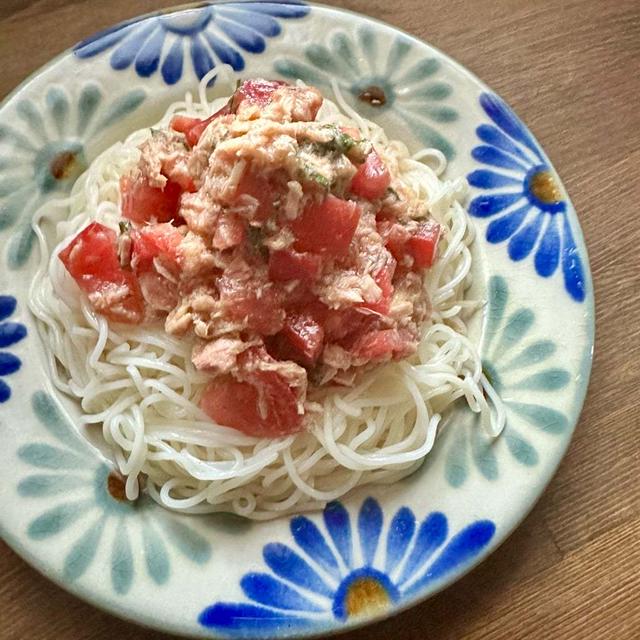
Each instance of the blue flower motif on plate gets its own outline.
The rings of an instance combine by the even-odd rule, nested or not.
[[[480,104],[492,123],[480,125],[475,131],[482,144],[472,150],[473,159],[489,167],[472,171],[467,178],[472,186],[487,192],[475,197],[470,204],[469,213],[480,218],[494,218],[487,226],[486,237],[490,243],[508,242],[507,248],[509,257],[515,261],[524,260],[534,251],[534,268],[540,276],[547,278],[553,275],[561,264],[565,289],[576,302],[585,300],[585,281],[581,258],[578,251],[567,215],[567,203],[557,177],[544,153],[525,126],[501,99],[494,94],[484,93],[480,96]]]
[[[375,616],[394,604],[413,599],[451,573],[467,568],[489,544],[497,528],[491,520],[476,520],[451,536],[447,517],[442,512],[432,512],[419,523],[411,509],[404,507],[397,510],[385,529],[384,514],[377,500],[368,497],[363,503],[356,518],[352,518],[341,502],[328,503],[323,514],[324,532],[313,520],[305,516],[295,516],[289,524],[295,547],[275,541],[263,546],[263,559],[270,571],[246,573],[239,584],[249,602],[217,602],[203,611],[198,618],[201,624],[231,637],[270,637],[325,625],[332,620],[345,621],[350,618]]]
[[[311,43],[303,49],[303,58],[279,58],[274,63],[275,70],[287,78],[298,79],[331,91],[334,81],[348,101],[362,116],[375,121],[378,117],[392,115],[411,129],[411,133],[424,145],[439,148],[448,159],[454,157],[455,149],[442,131],[458,119],[459,114],[447,101],[453,93],[453,87],[441,78],[442,65],[438,59],[431,57],[412,58],[411,40],[401,35],[390,40],[366,25],[351,33],[340,30],[331,33],[325,44]]]
[[[79,580],[90,568],[96,558],[106,557],[110,566],[110,580],[114,593],[123,595],[129,592],[136,576],[136,566],[141,562],[148,577],[157,585],[164,585],[171,576],[171,547],[181,556],[197,566],[205,564],[211,556],[211,545],[202,535],[146,498],[131,502],[126,499],[123,478],[107,464],[98,459],[95,452],[76,434],[48,393],[36,392],[31,399],[35,415],[55,444],[43,441],[29,443],[18,450],[18,457],[36,471],[23,479],[18,486],[18,494],[26,499],[43,501],[44,511],[29,523],[26,535],[34,541],[50,541],[58,546],[63,563],[62,570],[65,581],[72,582]],[[79,523],[81,531],[69,541],[59,537]],[[142,552],[138,557],[134,551],[141,548]]]
[[[42,101],[25,97],[16,104],[14,117],[5,119],[0,125],[0,231],[11,228],[19,223],[8,244],[8,264],[10,268],[20,267],[28,258],[31,252],[34,236],[31,226],[33,214],[47,200],[68,194],[77,178],[88,166],[91,159],[87,148],[90,142],[137,109],[145,99],[147,92],[138,88],[107,98],[102,87],[93,81],[77,86],[77,93],[72,93],[63,85],[53,84],[42,91]]]
[[[539,452],[526,434],[531,428],[551,436],[558,436],[568,428],[568,420],[565,414],[552,407],[555,392],[563,390],[570,382],[570,374],[565,368],[553,363],[552,359],[557,350],[556,342],[548,336],[535,336],[536,312],[528,307],[518,307],[507,312],[510,300],[508,281],[501,276],[492,276],[489,282],[486,338],[483,348],[483,371],[502,399],[506,413],[507,422],[502,436],[510,453],[521,465],[534,466],[539,462]],[[476,414],[465,412],[464,417],[444,429],[443,440],[449,442],[445,460],[445,473],[450,486],[461,487],[469,477],[469,458],[473,462],[483,477],[488,480],[496,480],[499,476],[499,458],[496,453],[493,439],[485,433]],[[531,393],[543,394],[548,401],[541,405],[530,401]]]
[[[294,0],[280,0],[276,2],[261,0],[213,4],[166,14],[159,13],[140,19],[130,21],[94,35],[74,46],[74,54],[80,58],[89,58],[111,50],[110,65],[115,70],[124,70],[132,66],[140,77],[150,77],[159,70],[164,81],[169,85],[177,83],[183,76],[186,55],[189,59],[196,75],[199,80],[216,66],[217,62],[228,64],[236,71],[241,71],[246,64],[240,50],[254,54],[262,53],[266,47],[266,40],[282,33],[279,19],[302,18],[309,12],[309,8],[301,2]]]
[[[21,323],[9,321],[8,318],[16,311],[17,301],[13,296],[3,295],[0,298],[0,348],[3,349],[14,345],[24,339],[27,334],[26,327]],[[6,402],[11,396],[11,390],[9,386],[2,378],[18,371],[22,365],[20,358],[10,352],[2,350],[0,353],[0,403]]]

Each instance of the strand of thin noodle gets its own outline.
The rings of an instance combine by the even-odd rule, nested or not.
[[[196,513],[224,510],[255,519],[267,519],[286,513],[315,509],[364,483],[392,483],[414,471],[433,446],[442,414],[460,397],[474,410],[483,414],[485,425],[497,435],[505,422],[499,399],[482,374],[479,356],[467,337],[463,314],[474,306],[463,298],[470,279],[472,228],[460,203],[465,191],[464,180],[440,181],[444,157],[436,150],[424,150],[411,157],[402,142],[389,142],[382,130],[350,109],[335,86],[337,106],[326,100],[320,115],[324,121],[359,127],[364,135],[396,160],[402,178],[429,207],[444,228],[438,260],[425,281],[433,306],[431,321],[426,324],[417,354],[411,361],[380,366],[360,378],[354,389],[326,389],[308,402],[310,421],[307,431],[281,439],[255,438],[212,423],[197,405],[208,377],[195,370],[190,359],[191,343],[166,334],[161,325],[143,328],[109,324],[92,310],[66,273],[56,255],[72,236],[94,219],[117,229],[119,177],[140,157],[136,148],[150,133],[141,129],[101,154],[77,182],[69,198],[50,204],[37,215],[34,225],[42,258],[30,292],[30,307],[40,322],[41,334],[50,348],[48,355],[53,383],[59,390],[79,400],[84,424],[101,424],[104,439],[112,448],[117,466],[126,477],[126,496],[134,500],[139,494],[139,474],[146,474],[149,495],[168,508]],[[189,93],[183,102],[172,104],[156,127],[166,127],[174,113],[182,112],[199,118],[222,106],[226,98],[208,102],[205,87],[215,74],[211,73],[201,81],[197,103]],[[493,414],[482,390],[487,389],[496,408]],[[430,158],[436,163],[435,170],[415,158]]]

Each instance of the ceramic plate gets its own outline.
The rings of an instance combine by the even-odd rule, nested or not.
[[[499,545],[527,513],[549,481],[567,447],[583,401],[591,364],[593,329],[593,293],[587,256],[576,214],[557,175],[540,145],[506,104],[474,76],[434,48],[387,25],[352,13],[299,2],[251,2],[203,4],[130,21],[88,38],[29,78],[0,106],[0,519],[3,538],[23,557],[62,587],[120,616],[167,631],[202,637],[254,637],[325,633],[368,621],[408,606],[452,583]],[[123,500],[123,487],[111,464],[82,435],[78,408],[55,392],[48,379],[44,351],[25,297],[37,263],[30,220],[39,205],[67,194],[75,179],[101,151],[130,132],[156,121],[169,103],[196,89],[199,78],[219,63],[230,63],[240,77],[300,78],[329,92],[333,78],[354,107],[415,150],[426,145],[439,147],[449,159],[448,175],[465,175],[471,186],[469,210],[476,227],[474,293],[487,301],[471,330],[481,346],[484,368],[507,406],[507,428],[499,439],[491,442],[464,409],[453,415],[421,470],[391,487],[368,487],[327,506],[324,512],[256,524],[227,516],[187,517],[172,514],[144,498],[133,504]]]

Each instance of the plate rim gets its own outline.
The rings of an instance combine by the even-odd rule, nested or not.
[[[296,637],[312,639],[336,635],[371,625],[397,616],[453,586],[500,548],[532,512],[555,477],[571,443],[582,413],[591,381],[596,333],[595,312],[595,290],[589,255],[579,217],[562,177],[556,172],[569,203],[568,218],[580,254],[584,259],[584,277],[587,288],[584,300],[585,334],[579,368],[581,379],[577,384],[573,397],[570,422],[563,441],[558,447],[557,459],[548,469],[541,484],[532,494],[530,502],[523,500],[519,504],[527,504],[508,527],[501,528],[500,533],[492,538],[483,550],[434,589],[427,589],[375,615],[357,618],[341,625],[328,628],[302,630]],[[225,638],[219,632],[203,628],[200,633],[193,633],[178,625],[160,626],[154,617],[138,609],[134,617],[126,608],[110,602],[87,587],[48,573],[48,564],[43,561],[22,542],[18,534],[12,534],[0,518],[0,537],[19,557],[40,574],[65,591],[96,608],[120,619],[152,630],[175,634],[187,638]],[[298,5],[351,16],[357,20],[371,23],[405,37],[415,46],[426,46],[443,58],[453,68],[483,90],[500,97],[511,111],[517,115],[506,100],[473,72],[449,54],[424,39],[382,19],[349,9],[313,1],[302,0]],[[204,2],[195,1],[173,5],[123,19],[86,36],[92,38],[104,31],[133,21],[137,22],[160,15],[169,15],[213,5],[238,4],[252,0],[208,0]],[[73,54],[76,43],[60,52],[28,75],[0,101],[0,112],[22,91],[46,71]],[[527,123],[522,121],[553,168],[553,163]],[[294,3],[278,0],[257,0],[276,5],[290,5]],[[285,634],[258,637],[280,639],[291,636]]]

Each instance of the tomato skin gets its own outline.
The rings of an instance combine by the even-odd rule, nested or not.
[[[433,220],[417,223],[416,227],[412,229],[406,227],[398,223],[383,219],[377,222],[377,229],[384,240],[386,247],[397,261],[403,264],[407,256],[411,259],[410,263],[415,270],[422,270],[432,266],[436,256],[437,246],[441,231],[440,225]]]
[[[166,264],[176,269],[178,268],[178,259],[177,255],[178,247],[182,239],[182,235],[172,224],[165,223],[131,230],[132,250],[131,266],[136,274],[154,270],[153,259],[161,257]]]
[[[201,136],[207,127],[212,121],[221,116],[230,114],[232,112],[228,103],[208,118],[204,119],[193,118],[182,115],[175,115],[170,122],[170,128],[185,135],[188,144],[192,147],[197,145]]]
[[[421,269],[425,269],[431,267],[435,259],[437,247],[441,231],[440,225],[434,221],[427,221],[419,224],[417,230],[412,234],[407,243],[408,249],[412,256],[414,261],[414,268]]]
[[[272,281],[281,282],[296,280],[306,283],[311,283],[317,280],[320,273],[322,261],[319,255],[306,252],[300,252],[290,249],[273,251],[270,255],[269,260],[269,277]]]
[[[206,387],[200,402],[200,408],[213,420],[217,423],[237,430],[249,435],[259,437],[264,436],[269,427],[267,421],[259,415],[258,408],[259,399],[257,389],[252,385],[246,382],[242,382],[229,378],[218,378]]]
[[[97,311],[113,321],[134,324],[139,324],[143,320],[144,308],[143,299],[135,276],[132,272],[123,270],[119,263],[116,244],[116,232],[99,223],[92,223],[77,235],[58,256],[81,290],[87,294],[92,305]]]
[[[273,214],[273,204],[278,195],[277,191],[269,178],[259,173],[254,173],[249,167],[243,174],[237,185],[236,194],[236,199],[246,194],[250,196],[258,201],[258,207],[253,215],[253,219],[260,222],[266,221]]]
[[[276,337],[276,347],[280,360],[291,360],[305,367],[311,367],[316,363],[322,352],[324,339],[324,329],[311,315],[303,314],[292,314],[287,316],[284,327]]]
[[[404,343],[397,329],[384,329],[371,331],[361,336],[354,345],[352,350],[354,354],[359,357],[365,358],[370,361],[378,361],[391,358],[395,353],[400,351],[404,348]]]
[[[273,94],[278,88],[287,84],[282,81],[272,81],[261,79],[251,79],[243,82],[233,95],[231,111],[236,111],[238,106],[245,100],[260,107],[265,107],[271,100]]]
[[[158,222],[168,222],[177,219],[181,196],[183,192],[182,187],[176,182],[168,180],[164,188],[152,187],[146,179],[133,180],[127,176],[123,176],[120,181],[121,201],[121,212],[123,217],[133,222],[140,224],[154,220]]]
[[[285,315],[282,305],[279,291],[274,286],[262,281],[250,281],[238,280],[224,273],[218,280],[218,288],[220,292],[220,297],[230,317],[238,321],[245,321],[247,328],[255,331],[264,336],[276,334],[282,329]]]
[[[391,181],[391,177],[389,172],[382,160],[375,151],[371,151],[366,158],[364,163],[359,166],[351,182],[350,191],[355,195],[363,198],[367,200],[375,200],[384,196]]]
[[[329,194],[321,203],[312,202],[306,207],[298,218],[293,221],[290,225],[295,237],[295,249],[301,252],[309,252],[339,256],[347,253],[360,218],[360,208],[358,204],[352,201],[341,199]]]
[[[389,313],[394,289],[392,282],[397,263],[395,259],[390,255],[388,255],[384,265],[374,274],[374,280],[381,290],[382,294],[380,300],[372,303],[364,303],[362,306],[378,313],[385,315]]]

